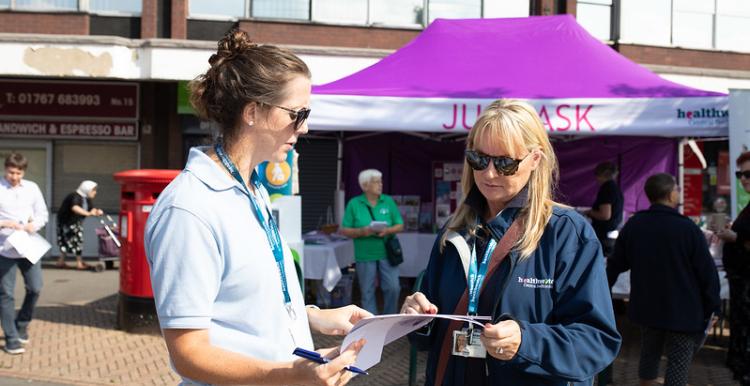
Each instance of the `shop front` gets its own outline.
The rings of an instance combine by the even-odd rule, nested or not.
[[[55,214],[64,197],[75,190],[82,180],[92,180],[98,182],[98,193],[94,204],[106,212],[114,214],[119,211],[119,187],[112,177],[113,173],[121,170],[138,168],[140,151],[139,136],[139,84],[131,82],[73,81],[2,78],[0,83],[0,158],[4,158],[13,151],[22,153],[30,160],[26,178],[39,184],[50,211],[50,220],[43,233],[48,240],[55,240]],[[92,219],[85,223],[86,232],[93,237],[85,237],[84,255],[96,255],[96,239],[93,235],[97,222]],[[52,256],[58,254],[53,242]]]

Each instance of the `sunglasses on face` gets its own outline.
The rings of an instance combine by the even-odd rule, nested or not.
[[[471,168],[474,170],[479,171],[485,170],[489,165],[491,161],[496,170],[506,176],[510,176],[516,173],[521,162],[525,159],[528,154],[521,159],[515,159],[505,156],[500,156],[496,157],[482,154],[474,150],[466,150],[465,155],[466,160]]]
[[[746,179],[750,179],[750,170],[745,170],[747,171],[736,171],[735,174],[737,179],[743,178],[744,177]]]
[[[296,132],[302,125],[309,116],[312,110],[308,108],[302,108],[298,110],[294,110],[289,108],[277,105],[269,104],[270,106],[278,108],[288,112],[290,119],[294,121],[294,127]]]

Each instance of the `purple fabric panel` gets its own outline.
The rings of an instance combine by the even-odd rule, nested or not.
[[[677,143],[675,139],[652,137],[607,137],[603,138],[587,138],[553,144],[560,166],[560,180],[556,200],[572,206],[591,206],[599,189],[593,173],[596,164],[605,161],[612,161],[620,166],[618,182],[625,196],[625,216],[650,206],[643,192],[643,185],[647,177],[660,171],[677,175]],[[431,173],[433,161],[461,162],[465,142],[437,142],[399,133],[387,133],[345,141],[342,177],[347,200],[362,193],[358,181],[359,172],[368,168],[378,169],[383,173],[384,193],[400,195],[420,195],[423,202],[432,201],[432,182]]]
[[[574,206],[591,206],[598,190],[598,184],[594,176],[594,169],[597,164],[604,161],[613,161],[621,168],[618,180],[625,199],[624,211],[626,217],[638,210],[648,208],[649,204],[643,192],[643,185],[648,176],[662,171],[676,175],[677,169],[677,143],[675,139],[649,137],[610,137],[608,138],[591,138],[555,143],[554,147],[560,164],[560,181],[557,199],[561,202]]]
[[[491,98],[510,97],[536,99],[565,98],[681,97],[725,95],[687,87],[667,80],[628,59],[593,37],[569,15],[520,18],[448,20],[437,19],[410,43],[372,66],[339,80],[312,88],[315,94],[451,98]]]
[[[380,170],[383,174],[383,192],[390,195],[420,195],[422,202],[432,201],[432,180],[431,173],[433,161],[456,161],[461,162],[466,142],[438,142],[424,139],[401,133],[389,133],[365,137],[360,139],[344,141],[344,157],[342,175],[347,201],[352,197],[362,193],[358,180],[359,172],[365,169],[372,168]]]

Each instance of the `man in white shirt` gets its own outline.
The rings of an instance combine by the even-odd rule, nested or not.
[[[5,337],[4,351],[11,354],[20,354],[26,351],[23,347],[29,340],[27,328],[32,318],[33,310],[42,288],[42,273],[40,260],[35,265],[19,254],[7,241],[8,237],[15,232],[35,233],[48,222],[48,211],[42,194],[39,188],[34,182],[23,179],[28,163],[27,158],[18,153],[12,153],[5,159],[5,175],[0,181],[0,318]],[[14,292],[17,269],[20,269],[25,281],[26,294],[20,311],[16,314],[15,309]]]

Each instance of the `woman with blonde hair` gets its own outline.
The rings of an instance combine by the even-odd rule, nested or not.
[[[552,196],[558,172],[556,159],[547,134],[534,108],[525,102],[501,99],[490,104],[471,129],[467,141],[462,179],[463,197],[457,209],[436,241],[420,290],[406,298],[401,313],[438,313],[489,316],[482,329],[440,319],[414,335],[413,340],[429,352],[426,385],[591,385],[594,376],[615,358],[621,343],[615,324],[600,245],[590,225],[576,212],[553,201]]]

